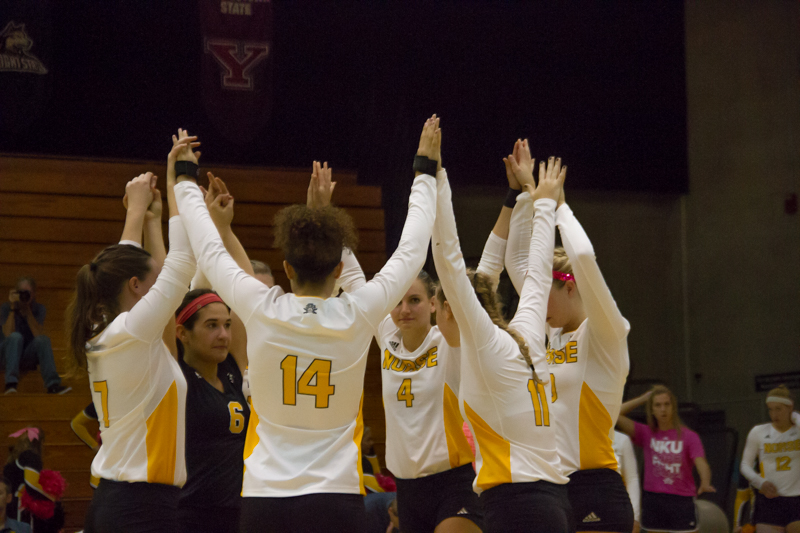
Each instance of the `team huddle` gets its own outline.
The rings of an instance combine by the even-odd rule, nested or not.
[[[397,512],[402,532],[632,531],[634,514],[612,447],[628,369],[628,321],[621,315],[597,265],[591,243],[564,199],[566,168],[557,157],[539,163],[537,180],[527,141],[518,141],[505,162],[510,191],[475,271],[467,269],[460,248],[447,173],[442,166],[440,121],[435,115],[425,122],[414,163],[415,175],[400,243],[379,273],[367,282],[354,254],[358,236],[347,213],[329,204],[334,187],[329,167],[315,162],[306,204],[287,207],[275,216],[275,246],[282,249],[292,293],[260,280],[231,227],[234,200],[225,183],[210,174],[208,190],[198,187],[198,140],[180,129],[168,157],[166,193],[169,212],[169,254],[165,249],[161,227],[161,194],[151,172],[133,179],[126,187],[126,222],[120,243],[105,249],[80,270],[71,309],[71,346],[77,365],[87,368],[103,440],[91,469],[99,481],[86,522],[86,532],[132,531],[361,532],[366,530],[360,445],[364,428],[361,414],[368,349],[374,337],[380,347],[386,430],[386,466],[397,478]],[[496,291],[504,267],[521,299],[512,320],[505,323]],[[430,242],[439,284],[422,271]],[[462,428],[466,420],[475,440],[474,455]],[[557,226],[564,248],[555,248]]]

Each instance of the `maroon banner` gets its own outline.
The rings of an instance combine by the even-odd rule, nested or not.
[[[203,96],[206,111],[213,124],[230,141],[243,144],[252,140],[268,121],[272,105],[272,65],[273,17],[271,0],[242,0],[236,1],[200,0],[204,55],[202,64]]]
[[[9,0],[3,2],[3,7],[0,11],[0,135],[20,136],[26,134],[33,130],[52,96],[53,84],[51,71],[52,66],[51,6],[48,1],[32,2],[21,0]]]

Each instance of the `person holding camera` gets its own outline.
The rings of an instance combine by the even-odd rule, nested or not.
[[[17,392],[20,368],[34,368],[38,363],[48,394],[64,394],[72,388],[63,386],[56,368],[50,340],[44,333],[43,323],[46,315],[46,308],[36,301],[36,281],[29,277],[22,277],[17,282],[16,287],[9,292],[9,301],[0,305],[0,324],[2,324],[2,337],[0,337],[0,362],[5,368],[5,394]]]

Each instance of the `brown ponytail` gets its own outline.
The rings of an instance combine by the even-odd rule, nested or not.
[[[468,269],[467,274],[480,303],[494,324],[499,328],[508,333],[517,344],[522,357],[533,373],[533,378],[536,383],[541,383],[529,354],[529,348],[523,338],[515,331],[509,328],[502,316],[501,306],[497,299],[496,294],[492,287],[492,282],[486,275],[478,273],[471,269]],[[445,296],[440,284],[436,294],[441,305],[445,302]]]
[[[86,347],[88,340],[100,333],[119,313],[119,304],[118,299],[123,287],[128,280],[134,277],[141,279],[145,278],[151,270],[150,253],[136,246],[119,244],[108,247],[99,253],[91,263],[80,268],[76,278],[76,288],[66,311],[67,326],[70,342],[69,346],[73,364],[70,375],[87,368]]]

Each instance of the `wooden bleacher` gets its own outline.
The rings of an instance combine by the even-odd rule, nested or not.
[[[59,372],[65,372],[67,338],[64,326],[64,313],[73,288],[76,271],[104,247],[118,241],[122,230],[125,212],[121,202],[126,182],[142,172],[151,171],[160,176],[159,187],[164,192],[165,162],[97,160],[0,155],[0,303],[21,275],[33,276],[37,282],[37,300],[47,307],[46,333],[51,339]],[[91,401],[87,378],[73,378],[63,381],[74,390],[63,396],[47,396],[38,372],[31,372],[21,377],[19,391],[16,395],[0,396],[0,431],[4,436],[27,425],[39,425],[45,432],[44,467],[61,471],[69,484],[63,500],[67,516],[67,531],[77,531],[81,526],[93,492],[87,481],[93,453],[71,431],[69,421]],[[251,257],[268,263],[274,270],[276,281],[288,291],[288,283],[282,268],[282,253],[272,248],[272,223],[274,214],[284,205],[305,202],[310,171],[305,169],[267,169],[206,165],[202,170],[210,170],[225,180],[236,200],[234,230]],[[357,256],[369,280],[386,262],[384,221],[380,188],[359,186],[354,172],[335,172],[334,204],[349,210],[359,230],[360,242]],[[365,380],[364,422],[372,428],[378,454],[383,458],[385,434],[380,381],[380,365],[376,347],[373,342]],[[165,238],[168,211],[164,204]]]

